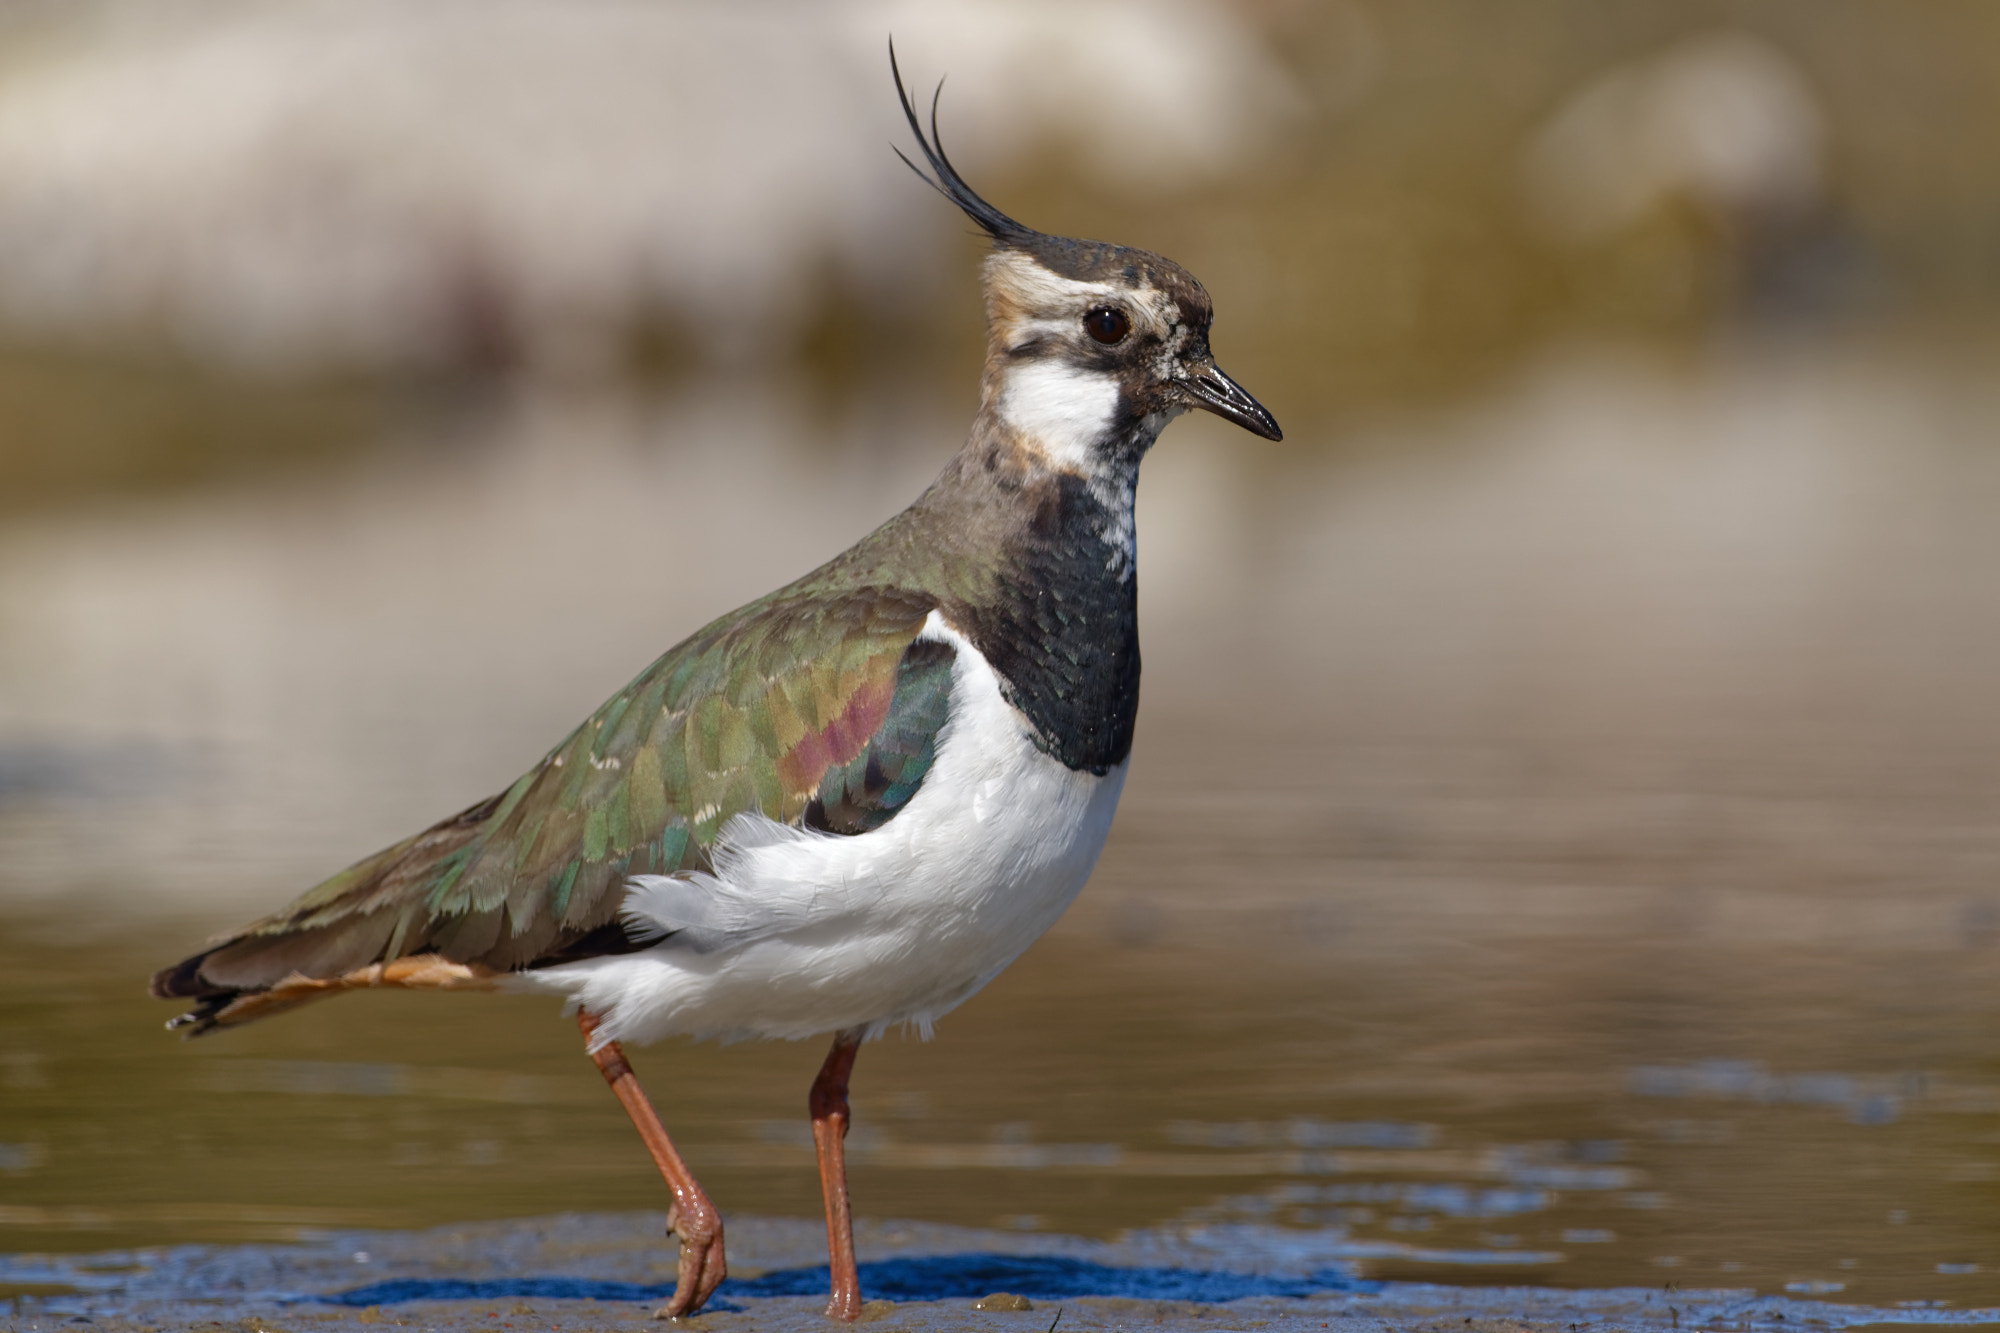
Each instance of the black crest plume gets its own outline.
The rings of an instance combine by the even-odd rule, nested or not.
[[[1027,248],[1043,238],[1042,234],[1011,219],[977,194],[963,179],[945,155],[937,126],[938,106],[943,84],[941,79],[933,98],[928,137],[906,90],[897,65],[892,39],[888,45],[892,72],[903,111],[934,176],[915,164],[899,149],[893,149],[901,160],[926,183],[955,204],[1001,246]]]

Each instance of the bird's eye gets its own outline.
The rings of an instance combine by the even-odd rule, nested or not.
[[[1124,312],[1113,307],[1101,307],[1090,310],[1083,316],[1084,330],[1095,340],[1106,345],[1114,345],[1123,341],[1130,332],[1130,320]]]

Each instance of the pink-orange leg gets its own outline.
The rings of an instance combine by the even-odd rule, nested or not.
[[[678,1153],[617,1042],[605,1042],[592,1048],[598,1025],[595,1015],[579,1010],[578,1024],[594,1062],[627,1112],[674,1196],[668,1219],[668,1231],[680,1238],[676,1292],[655,1317],[677,1317],[696,1313],[726,1276],[722,1218]]]
[[[852,1321],[859,1316],[862,1304],[852,1235],[851,1213],[847,1189],[843,1142],[849,1126],[848,1083],[859,1045],[859,1034],[844,1032],[836,1035],[833,1046],[812,1086],[809,1103],[827,1218],[832,1292],[825,1313],[830,1318]]]

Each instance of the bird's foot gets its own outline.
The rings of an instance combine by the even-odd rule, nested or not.
[[[669,1211],[667,1231],[679,1239],[678,1279],[674,1295],[653,1314],[654,1319],[676,1319],[697,1313],[727,1275],[721,1214],[704,1197],[676,1201]]]
[[[831,1296],[824,1312],[827,1318],[849,1322],[855,1322],[863,1312],[863,1304],[858,1286],[845,1290],[836,1287]]]

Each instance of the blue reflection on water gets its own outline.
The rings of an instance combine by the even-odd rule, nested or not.
[[[1067,1257],[970,1253],[893,1259],[860,1265],[863,1290],[872,1298],[906,1301],[976,1298],[1000,1289],[1043,1300],[1094,1295],[1214,1303],[1255,1296],[1302,1297],[1332,1291],[1374,1291],[1381,1286],[1331,1268],[1300,1278],[1166,1267],[1121,1267]],[[528,1297],[636,1301],[665,1299],[673,1287],[557,1277],[525,1277],[484,1281],[406,1279],[387,1281],[309,1300],[358,1308],[427,1300],[487,1300]],[[818,1295],[829,1289],[829,1269],[825,1265],[778,1270],[752,1279],[728,1278],[718,1294],[739,1297]]]
[[[1640,1096],[1685,1098],[1703,1096],[1754,1102],[1765,1105],[1786,1104],[1828,1106],[1846,1111],[1852,1123],[1867,1126],[1893,1124],[1901,1117],[1904,1100],[1922,1095],[1924,1079],[1918,1075],[1906,1075],[1894,1081],[1874,1080],[1867,1084],[1853,1076],[1834,1072],[1808,1072],[1780,1076],[1758,1061],[1707,1060],[1684,1065],[1640,1066],[1631,1070],[1628,1081],[1631,1091]]]

